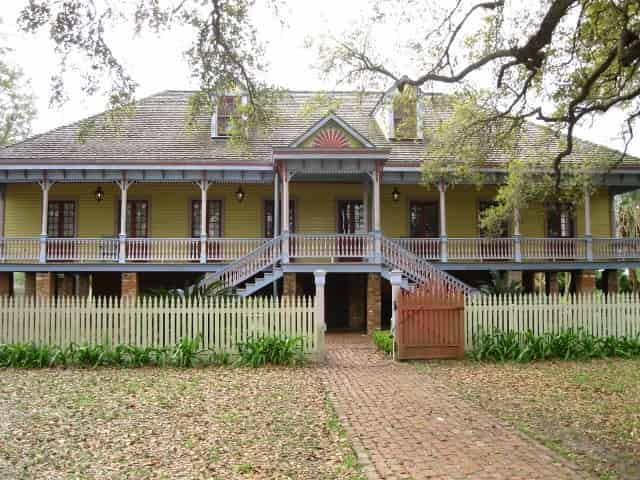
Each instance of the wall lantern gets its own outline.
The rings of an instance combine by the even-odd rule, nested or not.
[[[104,192],[101,186],[98,186],[94,192],[95,198],[97,202],[101,202],[104,198]]]
[[[394,187],[393,191],[392,192],[392,198],[394,202],[397,202],[399,200],[400,194],[400,193],[397,187]]]
[[[242,202],[244,200],[245,196],[245,192],[243,191],[241,186],[240,185],[235,193],[236,197],[236,198],[238,202]]]

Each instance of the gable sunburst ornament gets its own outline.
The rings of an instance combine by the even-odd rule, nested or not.
[[[313,145],[314,147],[335,148],[345,148],[349,146],[349,142],[344,133],[336,128],[329,128],[322,131],[314,138]]]

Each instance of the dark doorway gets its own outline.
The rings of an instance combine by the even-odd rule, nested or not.
[[[439,236],[439,204],[436,202],[410,202],[410,237],[435,237]]]
[[[366,329],[366,275],[360,274],[328,274],[325,295],[325,306],[327,329],[333,331],[361,331]]]

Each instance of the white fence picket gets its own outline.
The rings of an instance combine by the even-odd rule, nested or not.
[[[473,337],[481,331],[488,332],[495,330],[523,333],[530,329],[534,334],[557,333],[567,328],[581,329],[596,336],[602,337],[610,335],[620,337],[626,336],[633,337],[640,335],[640,294],[619,293],[606,295],[595,292],[590,294],[569,295],[565,297],[556,295],[528,294],[514,296],[502,295],[477,295],[467,297],[465,305],[465,341],[467,350],[472,348]]]
[[[176,345],[184,335],[192,339],[201,334],[203,347],[218,352],[236,354],[238,342],[244,342],[251,336],[275,335],[280,336],[302,336],[306,354],[317,353],[317,328],[314,316],[314,302],[312,298],[288,298],[284,300],[267,298],[204,298],[195,300],[175,298],[142,298],[137,301],[109,297],[83,298],[69,297],[46,300],[23,297],[0,297],[0,344],[17,343],[35,343],[61,346],[105,343],[160,347]]]

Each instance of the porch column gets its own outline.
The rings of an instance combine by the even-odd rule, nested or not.
[[[42,263],[46,263],[47,250],[46,252],[47,236],[48,202],[49,190],[54,183],[47,180],[38,183],[42,190],[42,206],[40,243],[39,262]]]
[[[519,208],[515,208],[514,211],[513,229],[514,245],[514,259],[517,263],[522,261],[521,245],[520,218],[520,212]]]
[[[273,206],[273,237],[276,238],[279,236],[280,223],[280,215],[279,192],[279,174],[276,172],[274,175],[274,183]],[[275,281],[272,283],[273,287],[273,296],[275,299],[278,295],[278,283],[279,282]]]
[[[205,179],[203,174],[203,179],[197,183],[201,191],[200,210],[200,263],[206,263],[207,261],[207,192],[210,185],[210,182]]]
[[[363,222],[364,230],[367,234],[369,231],[369,201],[368,182],[363,182],[363,215],[364,213]]]
[[[322,360],[324,357],[325,345],[324,340],[326,328],[325,313],[325,295],[326,273],[324,270],[316,270],[314,273],[314,277],[316,293],[315,303],[316,317],[317,353],[317,360]]]
[[[289,196],[289,174],[285,167],[282,171],[282,216],[281,220],[282,224],[281,231],[283,236],[282,249],[283,263],[289,263],[289,219],[290,215],[289,210],[290,205]]]
[[[126,259],[126,223],[127,201],[127,192],[132,183],[123,176],[121,180],[116,181],[116,183],[120,188],[120,220],[119,243],[119,263],[125,263]]]
[[[587,260],[592,262],[593,258],[593,243],[591,223],[591,210],[590,193],[589,189],[585,185],[584,192],[584,206],[585,224],[585,228],[586,252]]]
[[[441,254],[441,262],[448,262],[448,241],[446,229],[446,183],[441,180],[438,185],[439,195],[440,217],[440,232]]]
[[[381,228],[380,205],[380,185],[381,175],[380,168],[377,167],[372,176],[372,194],[373,216],[374,249],[375,262],[381,262]]]
[[[392,310],[391,325],[391,329],[392,335],[396,336],[395,335],[397,323],[397,302],[398,298],[399,298],[402,280],[402,272],[398,270],[393,270],[390,275],[391,291]]]

